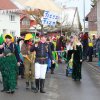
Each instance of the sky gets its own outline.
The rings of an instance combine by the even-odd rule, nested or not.
[[[67,7],[78,7],[79,14],[82,25],[83,23],[84,15],[84,11],[83,13],[84,9],[83,2],[84,0],[53,0],[60,5],[65,5]],[[85,0],[85,15],[87,15],[89,12],[91,8],[91,0]]]

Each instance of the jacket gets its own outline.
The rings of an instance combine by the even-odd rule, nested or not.
[[[39,42],[37,47],[35,47],[35,45],[32,46],[30,50],[31,52],[36,51],[36,57],[35,62],[37,62],[41,64],[46,64],[47,62],[47,53],[52,61],[53,60],[52,53],[50,46],[46,43]]]

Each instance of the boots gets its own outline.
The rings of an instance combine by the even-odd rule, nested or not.
[[[26,82],[26,89],[29,89],[29,82]]]
[[[40,79],[40,93],[45,93],[44,88],[45,79]]]
[[[35,83],[31,82],[31,90],[35,90],[36,88],[35,89],[34,84]]]
[[[38,91],[34,86],[34,82],[31,82],[31,90],[35,92],[33,93],[37,93]]]
[[[55,64],[51,64],[51,74],[54,74]]]
[[[51,74],[54,74],[54,70],[55,69],[51,68]]]
[[[40,83],[40,79],[36,79],[35,81],[36,87],[37,92],[38,92]]]

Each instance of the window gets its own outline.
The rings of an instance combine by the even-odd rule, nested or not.
[[[22,20],[22,25],[24,25],[29,26],[30,24],[30,20],[25,18],[25,19]]]
[[[10,22],[11,21],[15,21],[15,15],[9,15]]]

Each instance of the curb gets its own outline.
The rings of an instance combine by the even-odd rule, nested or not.
[[[91,68],[100,73],[100,69],[97,68],[91,64],[87,62],[83,62],[85,63],[91,67]]]

